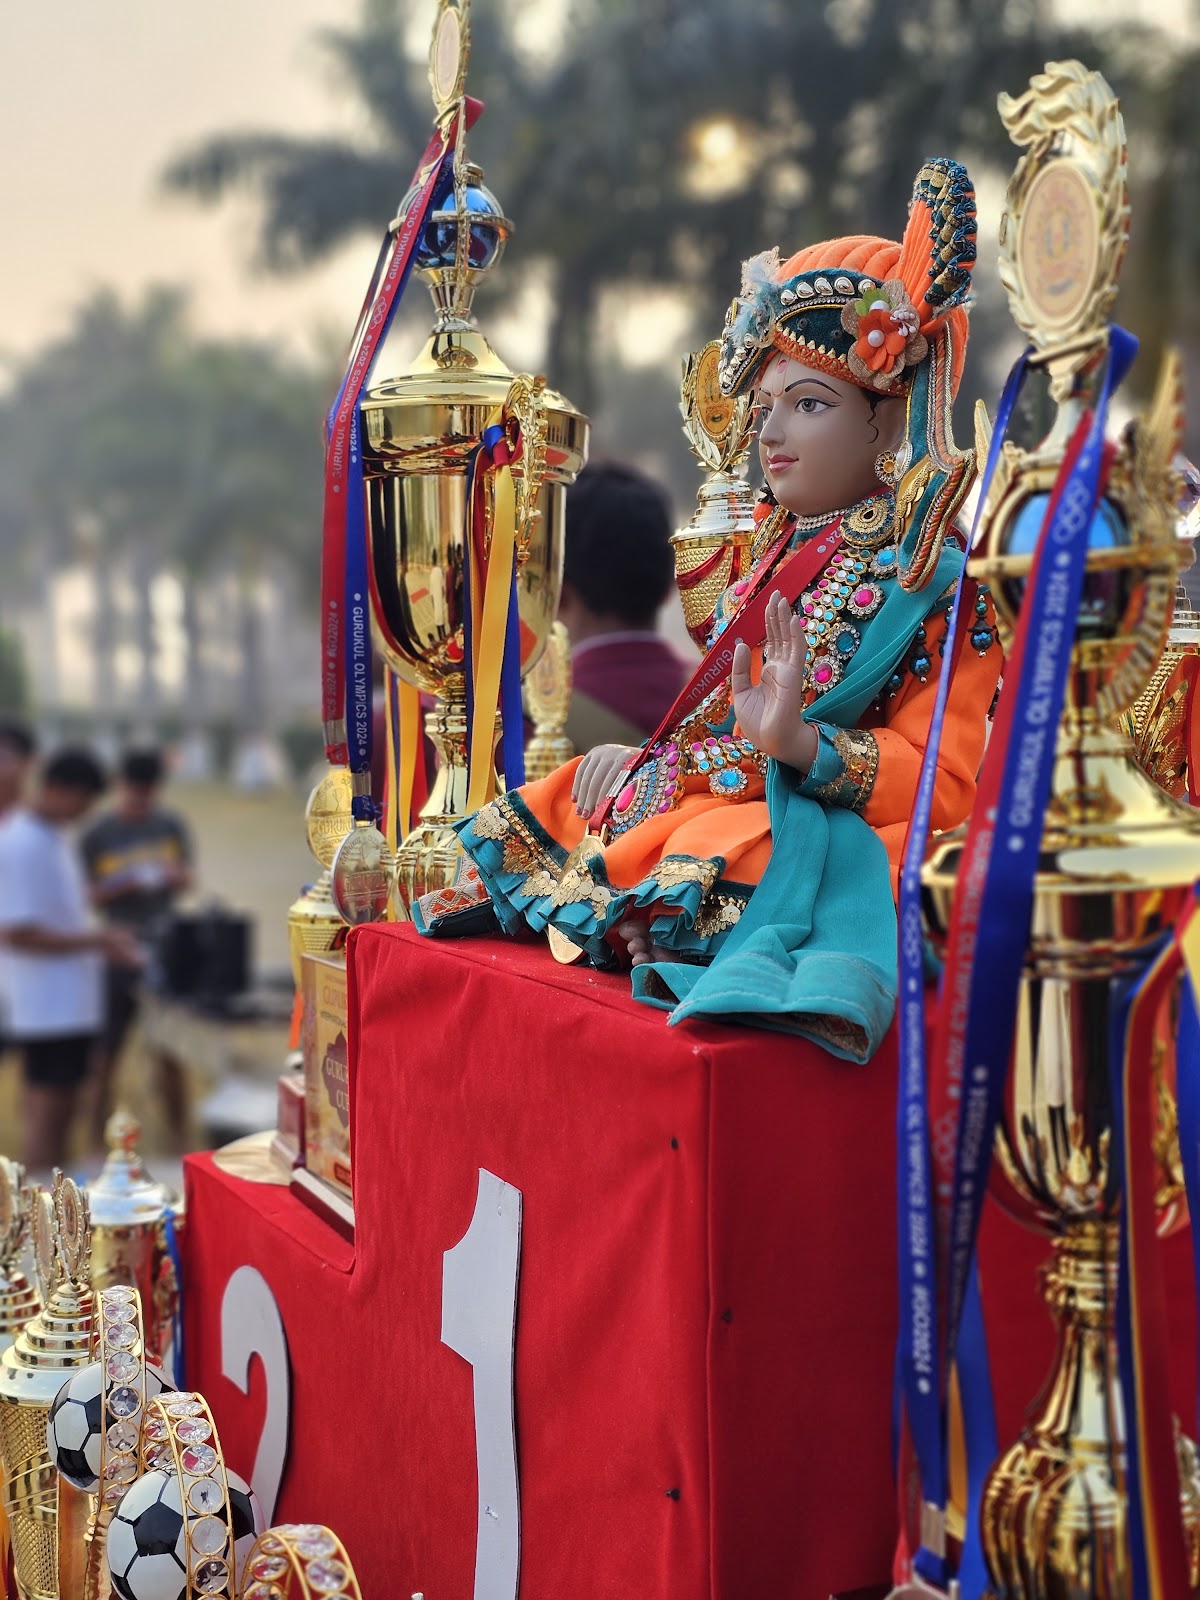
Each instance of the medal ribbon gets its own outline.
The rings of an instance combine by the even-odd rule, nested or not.
[[[328,762],[337,765],[346,763],[346,624],[343,610],[346,593],[348,544],[352,537],[349,523],[354,504],[363,497],[361,458],[353,436],[359,398],[383,338],[393,318],[411,271],[416,243],[423,230],[448,156],[453,153],[462,121],[469,127],[483,107],[468,98],[458,112],[432,134],[413,177],[413,198],[388,248],[385,267],[376,273],[377,284],[368,314],[360,316],[351,358],[327,422],[322,531],[321,602],[322,631],[322,713]]]
[[[958,871],[934,1055],[934,1166],[945,1277],[940,1296],[938,1403],[939,1498],[932,1503],[940,1514],[945,1506],[945,1407],[949,1364],[956,1349],[995,1134],[1007,1079],[1021,966],[1030,923],[1043,819],[1051,787],[1056,734],[1074,642],[1090,532],[1106,468],[1105,423],[1110,396],[1131,362],[1137,341],[1115,326],[1109,332],[1109,358],[1096,408],[1083,414],[1062,461],[1038,539]],[[941,1554],[922,1547],[914,1563],[922,1577],[943,1571]],[[951,1163],[938,1135],[957,1122],[948,1208],[942,1203]]]
[[[766,637],[765,614],[770,599],[777,590],[791,607],[843,544],[840,513],[791,555],[777,574],[773,573],[774,564],[793,536],[794,528],[786,527],[761,561],[755,578],[729,623],[709,647],[693,675],[644,746],[632,754],[617,775],[588,825],[591,832],[599,832],[607,821],[617,796],[648,760],[658,741],[696,708],[730,674],[735,647],[740,642],[757,649]]]
[[[944,1505],[946,1467],[942,1464],[946,1432],[938,1374],[938,1291],[927,1079],[924,947],[920,875],[930,832],[937,770],[950,687],[967,632],[959,629],[964,597],[978,592],[968,580],[960,579],[948,614],[940,673],[902,861],[899,900],[899,983],[898,1026],[900,1086],[897,1109],[897,1205],[900,1303],[897,1380],[907,1434],[901,1457],[915,1453],[924,1503],[940,1509]],[[973,547],[994,473],[1027,369],[1029,350],[1013,366],[1004,386],[979,491],[968,549]],[[903,1458],[897,1471],[902,1542],[909,1551],[919,1543],[918,1520],[910,1508],[908,1462]],[[920,1565],[932,1581],[941,1581],[940,1553],[926,1548]]]
[[[1191,1219],[1200,1219],[1200,919],[1194,902],[1191,912],[1183,919],[1178,936],[1186,971],[1186,981],[1181,985],[1179,1018],[1176,1041],[1176,1096],[1179,1145],[1189,1215]],[[1193,1220],[1191,1230],[1196,1287],[1200,1291],[1200,1226]],[[1198,1384],[1196,1430],[1200,1434],[1200,1388]]]

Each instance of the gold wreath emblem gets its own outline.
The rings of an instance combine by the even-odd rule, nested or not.
[[[86,1285],[90,1276],[90,1213],[87,1198],[74,1181],[56,1172],[53,1195],[53,1202],[62,1266],[68,1280],[73,1283]]]
[[[1014,143],[1027,149],[1011,177],[1001,226],[999,271],[1014,320],[1042,351],[1070,347],[1052,366],[1052,391],[1059,400],[1070,392],[1072,376],[1086,364],[1104,333],[1117,289],[1119,272],[1130,228],[1124,128],[1116,99],[1104,78],[1075,61],[1049,63],[1020,97],[999,96],[999,114]]]

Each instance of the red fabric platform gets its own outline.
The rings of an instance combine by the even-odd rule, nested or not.
[[[481,1167],[523,1192],[523,1223],[516,1333],[516,1424],[521,1496],[521,1599],[815,1599],[877,1581],[889,1571],[895,1524],[889,1441],[895,1312],[894,1123],[896,1063],[891,1040],[866,1069],[779,1035],[710,1026],[669,1029],[663,1015],[632,1003],[626,979],[555,966],[542,945],[496,941],[428,942],[390,925],[359,930],[350,940],[352,1128],[357,1244],[352,1250],[284,1190],[245,1184],[198,1156],[188,1161],[188,1381],[209,1395],[232,1466],[248,1475],[264,1408],[260,1383],[248,1399],[220,1373],[219,1311],[225,1282],[244,1262],[258,1266],[277,1298],[290,1345],[293,1377],[291,1452],[276,1519],[326,1521],[344,1537],[369,1600],[421,1591],[440,1600],[471,1595],[477,1530],[472,1369],[441,1341],[442,1259],[471,1223]],[[984,1250],[984,1281],[1003,1435],[1011,1438],[1050,1361],[1052,1330],[1035,1291],[1035,1266],[1045,1246],[990,1207]],[[1181,1415],[1192,1417],[1194,1312],[1188,1299],[1177,1337]],[[1183,1239],[1171,1245],[1173,1274],[1186,1262]]]

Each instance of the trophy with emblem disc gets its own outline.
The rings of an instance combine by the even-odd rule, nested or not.
[[[1118,1242],[1129,1171],[1116,1156],[1122,1138],[1117,1110],[1125,1035],[1114,1023],[1114,997],[1146,975],[1167,931],[1186,913],[1200,869],[1200,816],[1156,787],[1137,764],[1122,717],[1148,684],[1166,641],[1179,563],[1176,456],[1182,419],[1178,357],[1168,352],[1153,404],[1115,447],[1087,535],[1086,563],[1051,783],[1033,886],[1033,910],[1018,994],[1015,1037],[992,1173],[992,1192],[1007,1210],[1054,1241],[1042,1288],[1060,1337],[1054,1366],[1016,1442],[991,1469],[980,1513],[983,1547],[997,1593],[1016,1600],[1056,1596],[1112,1600],[1132,1598],[1128,1432],[1134,1423],[1117,1353]],[[1098,405],[1114,337],[1108,322],[1129,228],[1124,132],[1116,101],[1101,75],[1068,61],[1050,64],[1020,98],[1001,97],[1001,115],[1014,141],[1026,150],[1010,181],[999,265],[1015,320],[1029,338],[1060,410],[1054,428],[1032,451],[1003,443],[968,570],[990,584],[1006,648],[1012,640],[1068,442]],[[922,875],[935,945],[943,952],[967,834],[962,827],[939,837]],[[1179,1213],[1178,1148],[1173,1136],[1173,1039],[1161,1065],[1160,1128],[1143,1157],[1157,1163],[1160,1210]],[[1200,1576],[1200,1510],[1193,1450],[1181,1443],[1175,1503],[1161,1514],[1183,1520],[1194,1586]],[[1043,558],[1061,567],[1070,558],[1057,549]]]

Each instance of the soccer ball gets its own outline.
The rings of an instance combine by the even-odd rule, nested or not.
[[[123,1600],[185,1600],[187,1557],[179,1478],[175,1472],[156,1468],[134,1481],[118,1505],[108,1531],[106,1550],[113,1590]],[[239,1589],[241,1571],[256,1539],[266,1526],[259,1499],[237,1474],[227,1471],[234,1540],[234,1568]],[[211,1557],[200,1547],[195,1554],[197,1564],[210,1560],[225,1564],[225,1550],[220,1541],[223,1519],[214,1516],[210,1533],[217,1548]],[[199,1486],[206,1480],[192,1479],[189,1493],[196,1496]]]
[[[103,1378],[99,1362],[77,1370],[58,1391],[48,1415],[47,1438],[50,1459],[61,1475],[76,1488],[93,1494],[99,1489]],[[147,1402],[170,1387],[161,1371],[151,1363],[147,1363],[145,1392]],[[140,1427],[141,1417],[135,1413],[128,1414],[127,1421],[134,1429]]]

